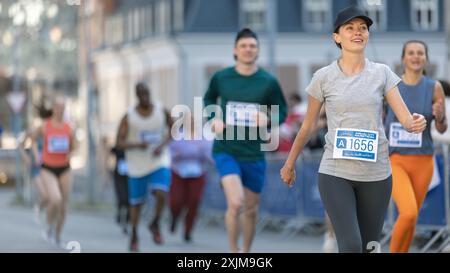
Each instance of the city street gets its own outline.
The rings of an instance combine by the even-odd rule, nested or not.
[[[69,211],[62,239],[66,242],[75,241],[80,242],[81,252],[98,253],[117,253],[128,252],[128,237],[122,233],[119,227],[114,221],[114,214],[112,210],[99,211],[77,210],[72,208]],[[1,189],[0,194],[0,218],[3,222],[0,226],[0,252],[12,252],[27,253],[70,252],[58,248],[45,241],[41,235],[42,228],[34,222],[32,208],[12,204],[14,197],[14,191]],[[181,232],[182,224],[178,228],[179,233],[173,235],[169,233],[167,221],[164,221],[162,231],[166,243],[162,246],[155,245],[151,239],[150,234],[142,222],[140,230],[140,242],[141,252],[155,253],[159,252],[170,253],[191,253],[195,252],[204,253],[224,253],[228,252],[226,233],[224,228],[211,224],[206,225],[205,220],[201,218],[193,235],[193,243],[184,243]],[[256,236],[253,251],[257,253],[302,252],[321,252],[322,236],[290,236],[273,232],[261,231]]]

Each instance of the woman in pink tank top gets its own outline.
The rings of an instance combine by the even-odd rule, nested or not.
[[[64,119],[65,99],[60,96],[53,101],[52,114],[32,136],[33,143],[41,136],[44,140],[42,153],[41,172],[42,179],[48,193],[47,220],[47,225],[43,235],[45,239],[63,248],[60,237],[64,222],[68,200],[71,188],[70,156],[74,146],[74,140],[72,128]]]

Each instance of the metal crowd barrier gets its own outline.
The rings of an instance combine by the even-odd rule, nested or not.
[[[438,248],[437,252],[442,252],[447,245],[450,244],[450,154],[449,156],[450,148],[450,143],[443,144],[444,164],[444,197],[445,213],[446,225],[439,231],[442,235],[447,237]]]
[[[322,153],[305,153],[299,159],[296,166],[297,174],[297,180],[293,188],[288,188],[280,179],[279,172],[286,158],[286,155],[270,154],[267,157],[266,181],[261,196],[258,231],[270,225],[279,225],[284,232],[293,232],[298,231],[310,221],[324,221],[324,211],[317,185],[317,174]],[[417,231],[434,231],[435,234],[419,252],[426,252],[442,237],[442,243],[437,247],[438,253],[450,243],[450,188],[449,184],[450,176],[450,162],[449,158],[450,144],[441,143],[437,151],[443,151],[437,154],[437,164],[439,171],[441,183],[429,191],[420,211],[417,224]],[[214,166],[210,166],[208,173],[208,180],[202,205],[202,212],[213,211],[219,217],[223,218],[223,213],[226,209],[226,202],[223,190],[220,186],[219,177]],[[385,236],[380,243],[384,244],[389,241],[392,227],[397,215],[394,203],[391,201],[385,224]]]
[[[296,182],[293,187],[289,188],[281,181],[280,174],[280,170],[286,159],[286,155],[274,154],[268,154],[266,158],[267,162],[266,175],[266,179],[261,196],[259,211],[259,219],[257,227],[257,232],[267,227],[271,227],[284,230],[299,230],[310,221],[323,221],[324,217],[324,212],[317,186],[317,173],[319,165],[321,153],[315,154],[301,155],[296,165],[297,177]],[[209,218],[223,218],[223,214],[226,209],[226,204],[225,195],[220,185],[219,179],[220,179],[214,165],[208,167],[207,182],[201,206],[201,214]]]

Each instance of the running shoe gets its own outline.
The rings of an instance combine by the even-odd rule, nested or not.
[[[154,243],[158,245],[162,245],[163,244],[163,240],[159,229],[158,225],[156,225],[152,224],[147,227],[152,235]]]
[[[324,236],[324,242],[322,248],[323,253],[331,253],[335,252],[336,248],[336,243],[335,239],[331,234],[330,232],[326,232]]]

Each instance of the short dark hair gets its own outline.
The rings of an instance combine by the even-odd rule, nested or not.
[[[143,90],[150,91],[147,84],[144,82],[138,82],[135,87],[136,93],[140,91],[141,90]]]
[[[257,40],[258,42],[258,38],[255,32],[254,32],[249,28],[245,28],[241,30],[237,33],[235,40],[235,45],[237,44],[240,39],[245,38],[253,38]]]
[[[40,104],[36,105],[35,106],[36,112],[37,110],[38,116],[42,119],[46,119],[52,117],[53,113],[53,111],[52,109],[48,109],[45,104],[44,98],[42,98]]]

